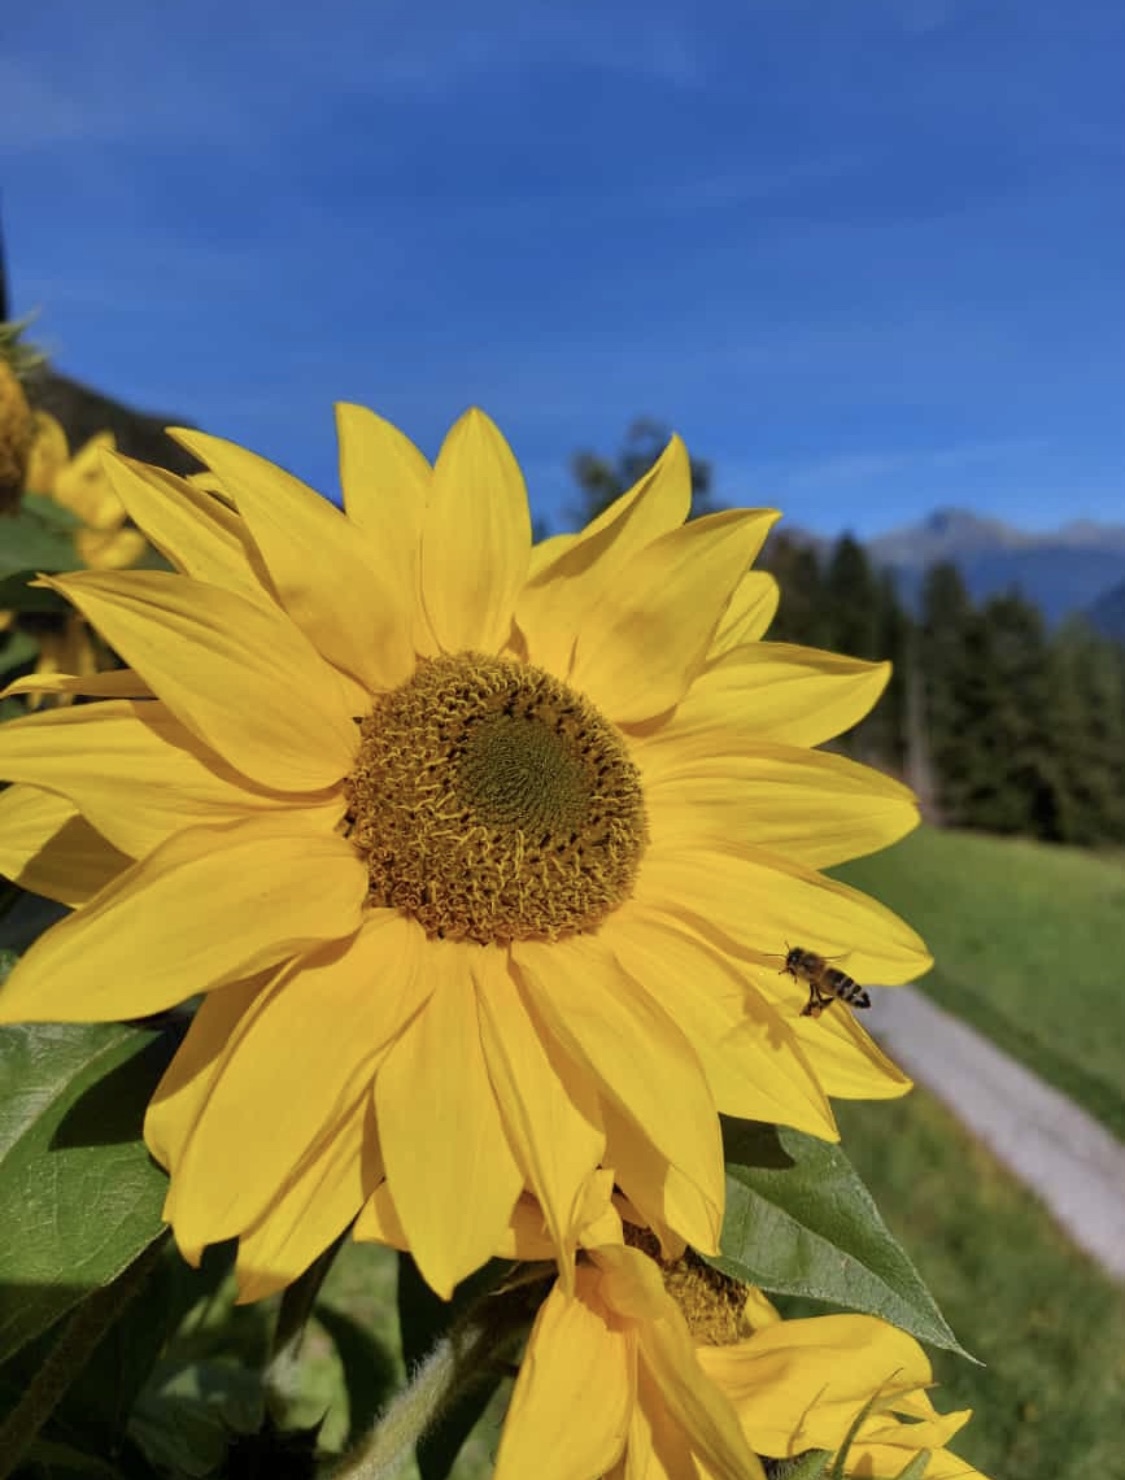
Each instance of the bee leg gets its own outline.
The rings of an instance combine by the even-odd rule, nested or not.
[[[809,996],[808,1000],[800,1015],[805,1017],[818,1018],[826,1005],[814,985],[810,985]]]

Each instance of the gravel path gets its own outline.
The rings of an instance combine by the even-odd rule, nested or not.
[[[1095,1258],[1109,1274],[1125,1280],[1125,1146],[1084,1111],[958,1019],[938,1008],[917,989],[905,987],[876,993],[869,1021],[874,1033],[892,1055],[922,1085],[944,1102],[1005,1166],[1037,1194],[1077,1244]]]

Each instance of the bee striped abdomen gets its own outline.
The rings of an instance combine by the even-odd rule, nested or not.
[[[849,1003],[858,1008],[870,1008],[870,998],[865,989],[855,982],[853,978],[837,968],[827,967],[824,974],[825,980],[820,984],[823,993]]]
[[[869,993],[845,972],[829,965],[825,958],[814,952],[800,947],[789,947],[782,972],[807,985],[809,989],[808,1001],[801,1012],[801,1016],[818,1017],[836,999],[858,1008],[870,1007]]]

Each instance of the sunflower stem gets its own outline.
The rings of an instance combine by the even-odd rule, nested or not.
[[[531,1324],[526,1300],[506,1302],[503,1297],[490,1297],[476,1305],[441,1338],[425,1361],[417,1368],[409,1385],[391,1401],[372,1431],[335,1471],[334,1480],[391,1480],[403,1462],[454,1404],[515,1351]]]

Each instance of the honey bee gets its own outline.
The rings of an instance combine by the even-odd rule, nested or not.
[[[870,1000],[868,992],[843,971],[830,965],[826,959],[813,951],[787,945],[787,954],[780,974],[787,974],[809,986],[809,998],[800,1015],[816,1018],[835,1000],[839,999],[857,1008],[870,1008]]]

